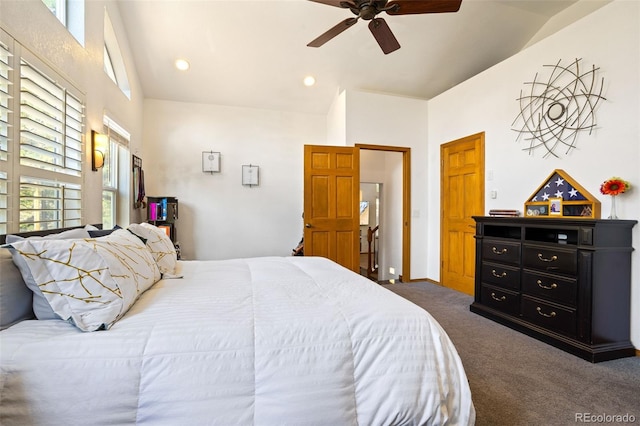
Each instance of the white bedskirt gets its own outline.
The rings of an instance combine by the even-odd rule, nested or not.
[[[376,284],[322,257],[266,257],[220,261],[180,261],[183,279],[161,280],[144,293],[123,318],[108,331],[84,332],[60,320],[24,321],[0,333],[0,424],[7,425],[225,425],[467,425],[475,422],[475,413],[464,368],[448,336],[426,311]]]

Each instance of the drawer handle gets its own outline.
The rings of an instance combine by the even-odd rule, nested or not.
[[[507,248],[502,248],[499,252],[498,250],[495,246],[493,247],[492,248],[492,252],[495,254],[499,255],[506,254],[507,252]]]
[[[506,298],[504,295],[498,298],[494,292],[492,292],[491,295],[491,297],[495,300],[499,302],[503,302],[507,299]]]
[[[497,274],[495,269],[492,269],[492,275],[497,278],[503,278],[507,276],[507,273],[503,271],[501,274]]]
[[[550,290],[555,289],[558,287],[556,283],[552,283],[550,286],[546,286],[542,284],[543,283],[539,280],[537,280],[537,284],[540,288]]]
[[[554,311],[553,311],[549,314],[547,314],[543,313],[541,307],[537,307],[536,309],[539,315],[549,318],[552,318],[556,316],[556,312]]]
[[[544,262],[552,262],[557,260],[559,258],[555,255],[554,255],[550,258],[544,258],[542,253],[538,253],[538,259]]]

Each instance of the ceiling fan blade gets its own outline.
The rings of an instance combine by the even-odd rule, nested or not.
[[[347,18],[324,33],[306,45],[312,47],[319,47],[327,42],[347,29],[353,25],[357,22],[358,18]]]
[[[392,0],[387,3],[386,7],[393,7],[386,12],[390,15],[415,14],[437,13],[456,12],[459,10],[462,0]]]
[[[308,0],[315,2],[324,4],[341,8],[357,8],[356,3],[355,5],[352,1],[338,0]]]
[[[385,54],[388,54],[394,51],[399,49],[401,47],[391,30],[385,21],[381,18],[375,18],[370,21],[368,26],[373,35],[378,43]]]

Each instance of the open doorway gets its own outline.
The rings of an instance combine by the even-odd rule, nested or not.
[[[370,279],[377,282],[379,275],[380,239],[380,217],[381,205],[382,183],[376,182],[360,182],[360,273]]]
[[[370,213],[361,222],[368,221],[367,225],[361,224],[360,229],[361,254],[360,256],[361,274],[379,283],[386,284],[401,281],[408,281],[409,265],[409,219],[407,214],[410,203],[408,196],[408,171],[409,150],[395,147],[359,145],[360,149],[360,200]]]

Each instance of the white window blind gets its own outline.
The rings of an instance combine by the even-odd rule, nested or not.
[[[73,226],[80,226],[82,222],[81,189],[80,185],[30,177],[20,176],[20,231],[42,230]]]
[[[8,222],[8,181],[6,172],[0,171],[0,234],[6,234],[8,230],[7,226]]]
[[[84,116],[84,95],[66,79],[53,70],[0,28],[0,234],[83,225],[82,203]]]
[[[4,43],[0,42],[0,161],[7,161],[8,145],[9,117],[10,107],[9,108],[10,96],[10,89],[11,85],[10,76],[10,71],[12,71],[10,59],[12,55],[11,54],[8,47]]]
[[[20,231],[43,230],[82,225],[82,176],[84,105],[79,96],[71,93],[70,85],[42,64],[36,66],[32,60],[39,63],[36,59],[20,57],[19,98],[19,156],[18,222]]]
[[[11,111],[12,85],[11,81],[12,75],[12,54],[8,45],[3,42],[4,38],[8,38],[3,31],[0,35],[3,40],[0,40],[0,234],[5,234],[8,232],[9,210],[8,198],[9,188],[9,174],[10,166],[8,160],[9,134]]]
[[[53,81],[22,59],[20,71],[20,164],[65,174],[80,176],[82,168],[82,136],[83,106],[81,101],[69,93],[60,85]]]

